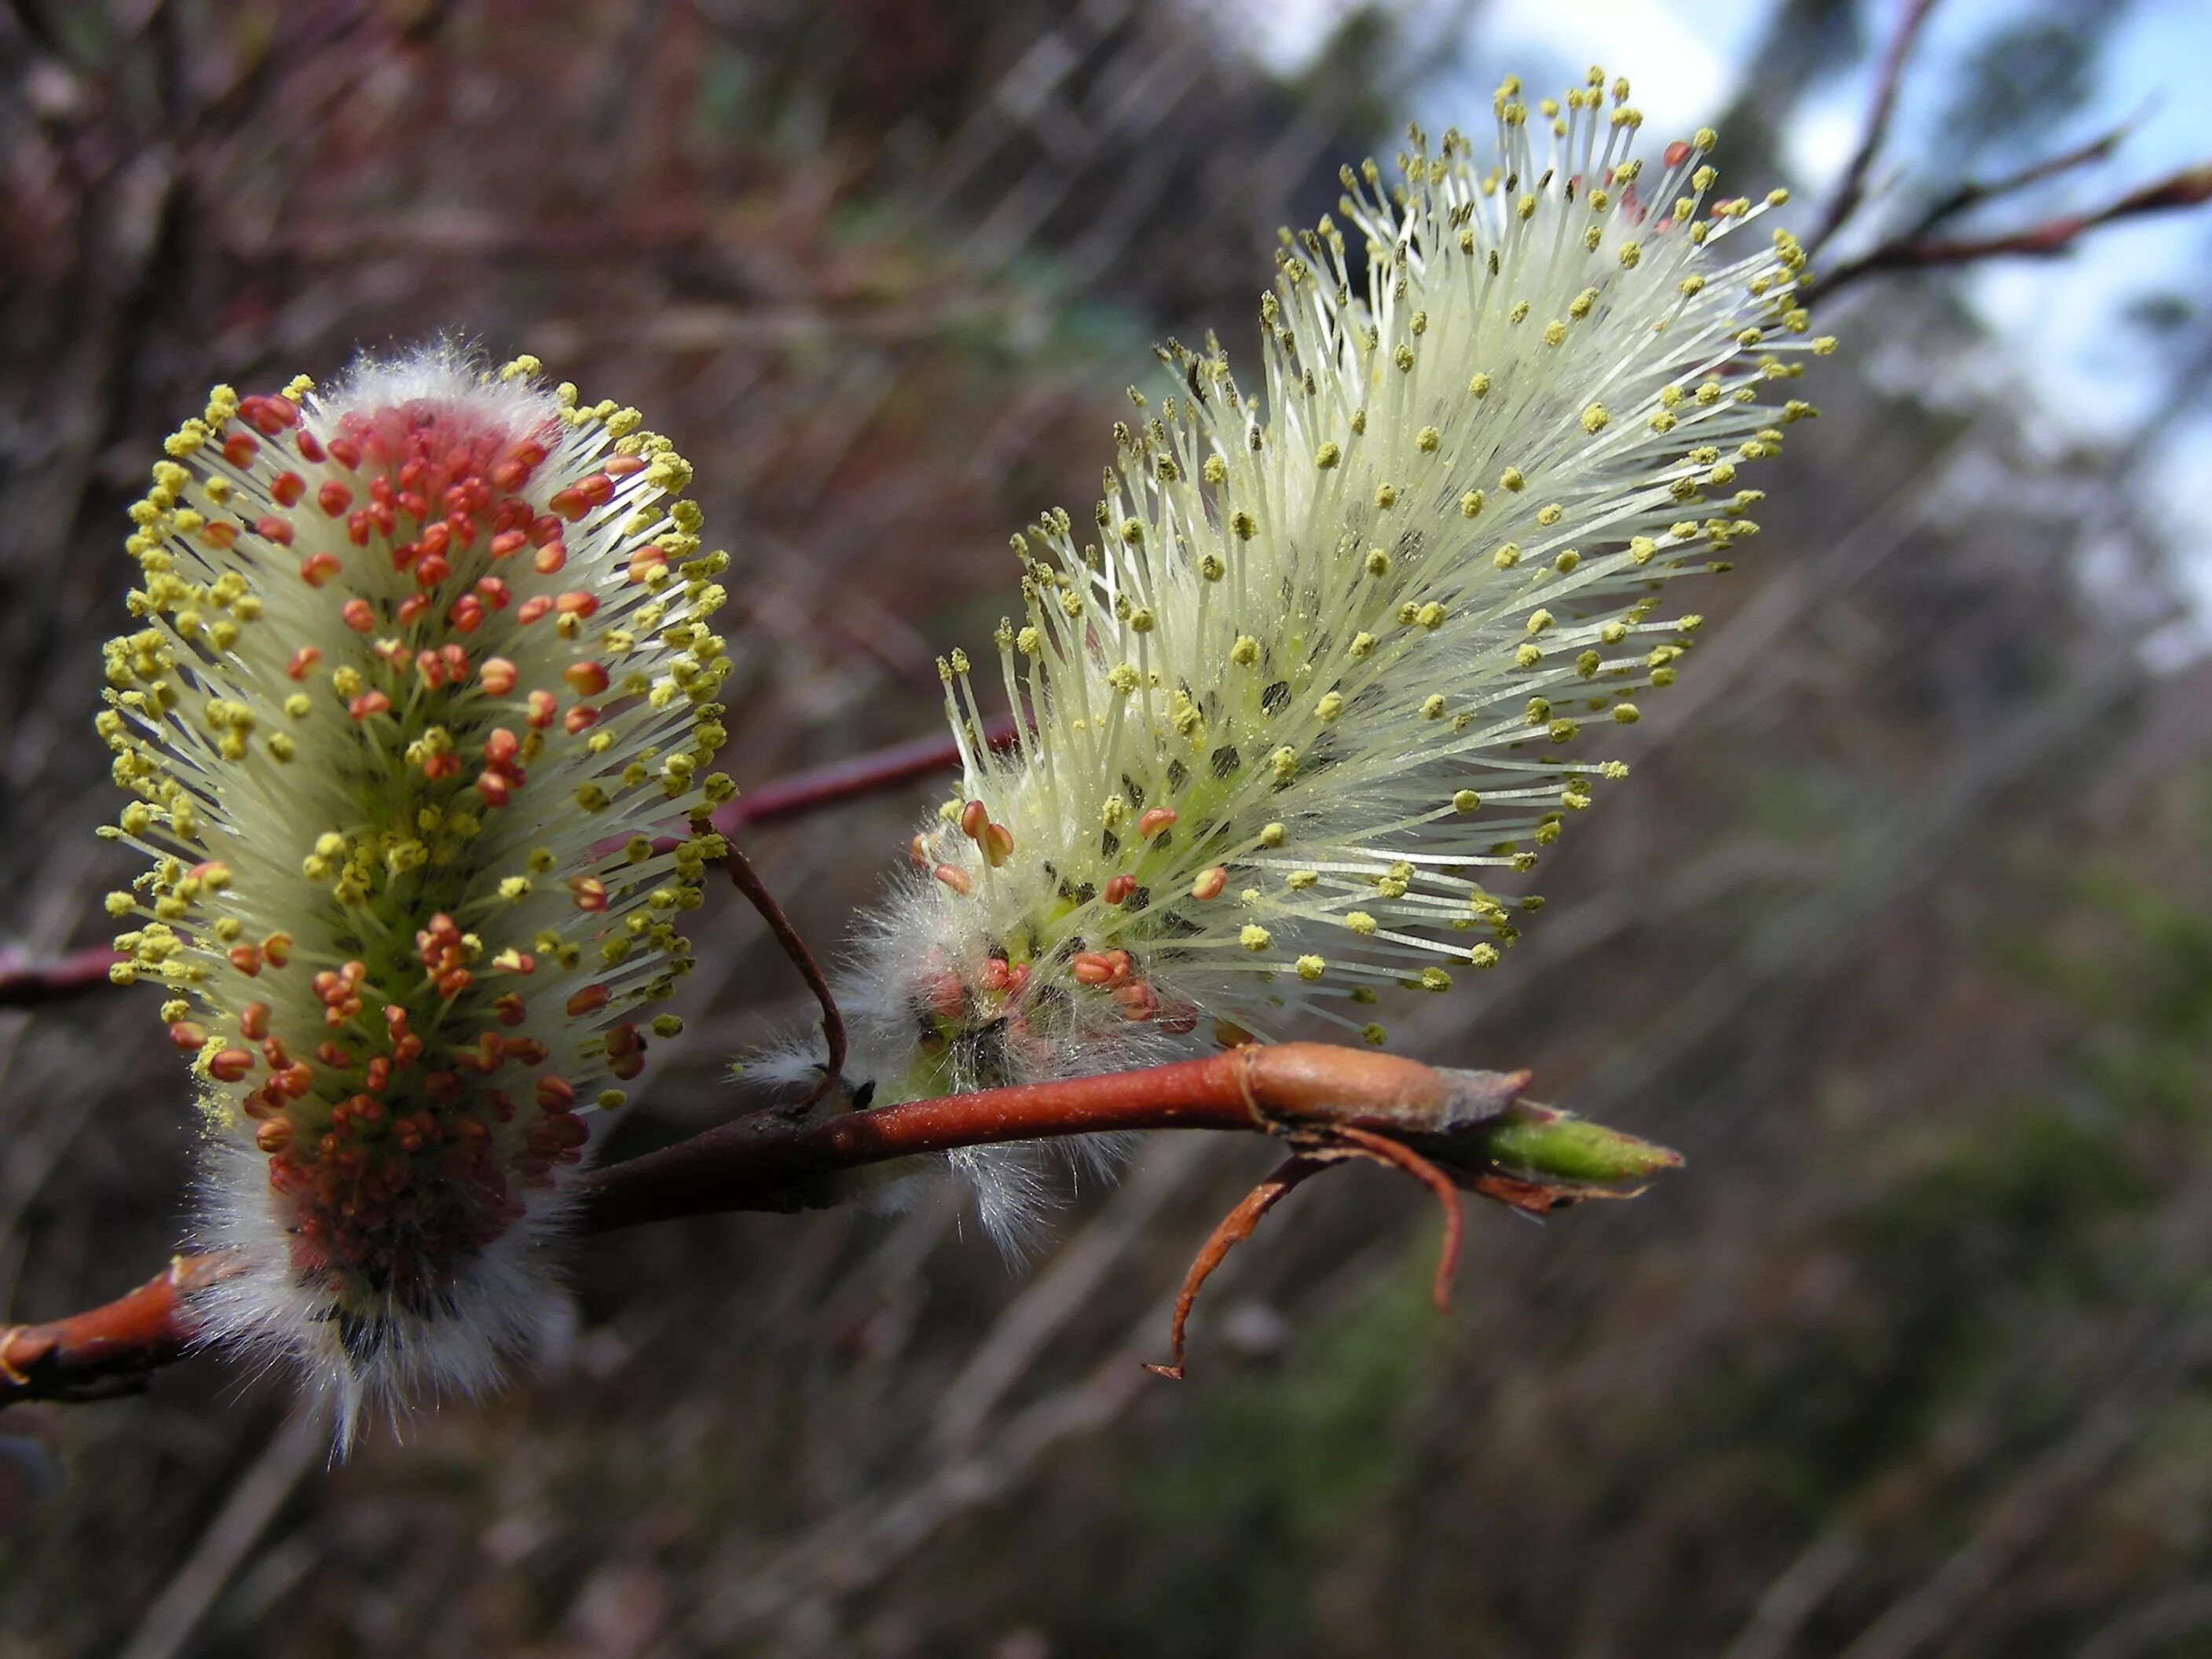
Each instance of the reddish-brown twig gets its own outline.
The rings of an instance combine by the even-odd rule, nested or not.
[[[1958,266],[2005,256],[2049,257],[2064,252],[2087,231],[2114,222],[2144,214],[2200,205],[2212,200],[2212,161],[2189,167],[2130,192],[2098,210],[2061,216],[2016,230],[1968,239],[1908,238],[1887,243],[1837,267],[1819,279],[1815,292],[1825,296],[1876,272]]]
[[[847,1033],[833,991],[811,951],[754,866],[740,850],[732,846],[724,860],[734,884],[759,913],[790,961],[797,969],[820,1004],[826,1057],[822,1078],[799,1106],[810,1106],[842,1079],[847,1052]]]
[[[888,1161],[969,1146],[1109,1131],[1188,1129],[1279,1133],[1322,1157],[1370,1154],[1367,1138],[1419,1155],[1420,1173],[1540,1213],[1620,1189],[1597,1182],[1514,1176],[1498,1169],[1491,1136],[1510,1127],[1559,1121],[1559,1115],[1518,1101],[1527,1074],[1445,1070],[1370,1051],[1295,1043],[1243,1048],[1136,1072],[983,1091],[817,1117],[775,1109],[710,1130],[672,1147],[588,1174],[576,1225],[587,1234],[691,1214],[739,1211],[789,1211],[835,1205],[852,1194],[851,1172]],[[181,1357],[190,1346],[192,1292],[227,1270],[221,1257],[183,1257],[167,1273],[117,1301],[64,1320],[0,1332],[0,1405],[28,1399],[82,1400],[137,1386],[146,1374]],[[1646,1168],[1674,1161],[1661,1149],[1644,1147]],[[1385,1152],[1382,1160],[1413,1170],[1413,1164]]]
[[[46,1323],[0,1328],[0,1405],[21,1398],[83,1402],[139,1391],[151,1370],[183,1357],[191,1340],[185,1304],[191,1293],[219,1279],[228,1269],[224,1257],[203,1255],[175,1257],[167,1269],[122,1297],[76,1315]]]
[[[724,805],[714,815],[714,828],[727,837],[741,828],[796,817],[948,770],[959,764],[959,750],[952,737],[926,737],[791,775],[754,788]],[[986,720],[982,736],[992,750],[1005,750],[1014,744],[1016,727],[1013,715],[1003,714]]]
[[[1914,240],[1926,235],[1954,218],[1986,203],[2013,195],[2033,185],[2109,159],[2126,137],[2133,118],[2078,146],[1988,179],[1966,179],[1929,207],[1897,240]]]
[[[1868,176],[1885,140],[1903,76],[1919,34],[1937,0],[1907,0],[1906,9],[1886,46],[1876,76],[1875,94],[1858,143],[1815,230],[1805,240],[1808,253],[1815,258],[1865,200]]]
[[[109,982],[109,969],[120,958],[108,947],[89,947],[47,962],[0,961],[0,1007],[32,1007],[70,997],[89,988]]]
[[[583,1224],[595,1232],[673,1217],[744,1209],[793,1209],[837,1203],[844,1194],[835,1176],[859,1167],[957,1148],[1097,1133],[1195,1128],[1240,1132],[1349,1125],[1386,1135],[1462,1136],[1495,1121],[1517,1100],[1527,1074],[1449,1071],[1391,1055],[1311,1042],[1242,1048],[1142,1070],[984,1091],[845,1113],[809,1123],[787,1109],[771,1109],[711,1128],[676,1146],[595,1171]],[[1477,1158],[1466,1176],[1471,1188],[1486,1170]],[[1562,1187],[1560,1202],[1583,1195]]]

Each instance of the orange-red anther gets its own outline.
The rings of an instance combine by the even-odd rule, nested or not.
[[[1178,815],[1174,809],[1164,806],[1157,806],[1146,810],[1140,814],[1138,823],[1138,834],[1141,839],[1151,839],[1177,822]]]
[[[1152,1020],[1159,1012],[1159,1000],[1152,987],[1143,981],[1134,981],[1120,986],[1112,994],[1125,1019],[1133,1023]]]
[[[1102,986],[1112,983],[1117,976],[1114,967],[1103,954],[1084,951],[1076,954],[1070,960],[1070,972],[1079,983],[1092,986]]]
[[[1124,872],[1110,878],[1102,889],[1100,896],[1106,904],[1118,906],[1125,902],[1136,890],[1138,884],[1133,876]]]
[[[235,1083],[243,1079],[249,1073],[254,1062],[254,1056],[250,1051],[238,1048],[227,1048],[220,1051],[208,1061],[208,1070],[211,1075],[224,1083]]]

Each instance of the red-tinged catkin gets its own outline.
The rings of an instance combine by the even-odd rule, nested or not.
[[[347,1434],[365,1401],[396,1408],[424,1391],[479,1389],[533,1340],[558,1300],[540,1248],[604,1115],[646,1064],[639,1006],[665,994],[691,963],[678,913],[699,904],[702,869],[723,850],[707,816],[733,788],[706,768],[724,735],[716,693],[731,665],[712,626],[726,555],[701,553],[688,465],[629,411],[541,386],[534,359],[489,372],[448,350],[361,364],[327,394],[301,378],[276,394],[240,397],[223,387],[169,440],[127,544],[143,574],[129,602],[138,625],[106,647],[107,708],[99,722],[131,802],[108,834],[145,854],[150,867],[107,908],[127,924],[115,977],[169,987],[161,1015],[201,1080],[210,1151],[201,1242],[246,1263],[204,1300],[207,1333],[291,1352],[338,1395]]]

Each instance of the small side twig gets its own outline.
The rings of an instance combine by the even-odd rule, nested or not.
[[[826,1057],[820,1080],[799,1106],[811,1106],[842,1079],[848,1049],[846,1029],[832,989],[813,955],[754,866],[740,850],[732,846],[724,860],[735,885],[759,913],[787,956],[799,972],[820,1005]]]
[[[33,1007],[72,997],[84,991],[109,982],[109,969],[120,958],[113,950],[104,946],[86,948],[46,962],[0,958],[0,1007]]]
[[[739,829],[800,817],[951,769],[960,763],[960,752],[955,739],[948,736],[922,738],[790,775],[750,790],[724,805],[714,815],[714,828],[726,837]],[[987,747],[1003,751],[1015,742],[1016,721],[1011,714],[986,720],[981,734]]]
[[[2006,256],[2050,257],[2065,252],[2089,230],[2122,220],[2150,213],[2197,206],[2212,201],[2212,161],[2188,167],[2131,191],[2097,210],[2059,216],[2021,229],[1971,238],[1908,237],[1885,243],[1821,276],[1815,291],[1824,297],[1876,272],[1958,266]]]
[[[1937,0],[1908,0],[1905,14],[1886,46],[1877,73],[1875,93],[1856,148],[1815,230],[1806,240],[1807,252],[1814,259],[1865,200],[1868,176],[1885,142],[1905,72],[1920,33]]]
[[[2090,167],[2110,158],[2139,118],[2134,118],[2080,145],[1989,179],[1966,179],[1935,203],[1896,240],[1911,240],[1928,235],[1950,220],[1973,209],[2073,171]]]

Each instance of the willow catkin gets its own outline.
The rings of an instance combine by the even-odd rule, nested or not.
[[[143,568],[133,629],[107,647],[106,735],[131,801],[109,834],[146,854],[149,868],[107,908],[129,923],[115,976],[170,987],[162,1016],[198,1079],[209,1151],[197,1243],[240,1264],[201,1303],[204,1333],[297,1358],[336,1395],[347,1434],[363,1405],[485,1386],[557,1306],[541,1244],[594,1133],[643,1066],[648,1033],[677,1029],[641,1012],[690,966],[678,914],[699,904],[702,867],[721,850],[706,823],[729,782],[704,770],[723,735],[715,692],[730,664],[711,628],[726,556],[700,554],[688,465],[631,410],[578,405],[572,387],[544,388],[527,358],[493,374],[447,349],[359,365],[336,387],[240,398],[224,387],[169,441],[127,545]]]

